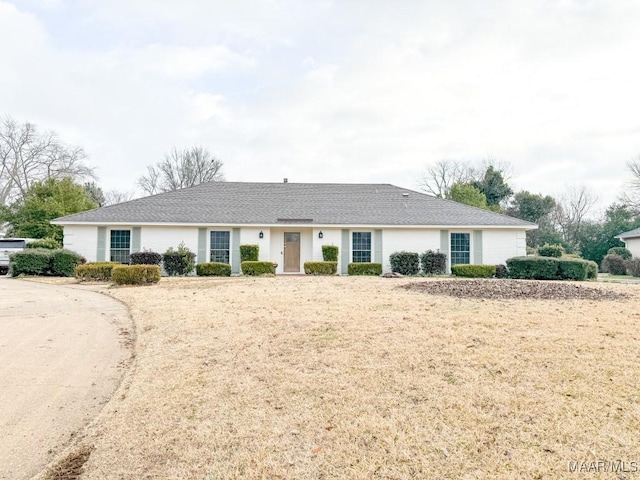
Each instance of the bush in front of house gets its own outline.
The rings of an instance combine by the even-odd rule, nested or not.
[[[359,262],[355,263],[348,263],[348,275],[359,275],[374,276],[382,274],[382,263],[366,262]]]
[[[612,253],[605,256],[602,261],[602,270],[613,275],[626,275],[626,269],[625,260],[622,256]]]
[[[627,273],[635,277],[640,277],[640,258],[636,257],[635,257],[628,259],[625,261],[625,265],[627,270]]]
[[[496,272],[496,265],[476,264],[455,264],[457,265],[452,265],[451,269],[454,276],[472,278],[491,278],[495,276]]]
[[[118,265],[113,267],[111,280],[118,285],[143,285],[157,283],[160,279],[160,267],[157,265],[143,265]]]
[[[555,280],[569,280],[584,281],[590,279],[594,279],[597,275],[597,266],[590,261],[579,259],[548,257],[514,257],[507,260],[507,265],[510,277],[518,279]]]
[[[520,279],[537,279],[544,280],[557,279],[558,267],[556,258],[550,257],[529,256],[525,257],[514,257],[507,260],[506,264],[511,278]]]
[[[119,262],[95,262],[76,266],[75,268],[74,275],[76,279],[84,281],[110,281],[113,267],[121,265]]]
[[[323,260],[326,262],[337,262],[339,253],[339,247],[334,245],[323,245],[322,250]]]
[[[35,249],[40,248],[53,250],[56,249],[60,249],[61,247],[60,243],[56,239],[52,238],[44,238],[42,239],[37,239],[30,242],[26,243],[25,248],[31,249]]]
[[[138,264],[147,265],[160,265],[162,262],[162,255],[159,253],[151,251],[144,251],[140,252],[130,253],[129,260],[131,265],[140,265]]]
[[[191,252],[182,241],[176,250],[171,246],[162,256],[162,261],[164,269],[169,276],[187,275],[195,269],[195,253]]]
[[[598,266],[596,262],[588,260],[584,260],[587,261],[587,280],[595,281],[597,280],[598,272]]]
[[[420,260],[422,268],[423,273],[427,275],[432,275],[445,274],[447,266],[447,258],[446,254],[440,252],[436,252],[432,250],[428,250],[420,255]]]
[[[620,247],[614,247],[610,248],[607,252],[607,254],[615,254],[620,256],[624,259],[627,260],[632,258],[632,252],[625,247],[618,246]]]
[[[305,274],[312,275],[335,275],[337,272],[337,261],[318,261],[314,262],[304,262],[304,268]]]
[[[51,275],[51,250],[47,249],[38,248],[34,249],[26,249],[22,251],[11,254],[9,264],[9,269],[13,277],[23,274],[28,275]]]
[[[547,243],[542,246],[538,247],[537,252],[539,256],[548,257],[554,257],[558,258],[562,256],[564,252],[564,248],[560,245],[554,244],[549,244]]]
[[[259,246],[252,244],[246,244],[244,245],[240,245],[239,250],[240,248],[240,256],[241,262],[250,261],[259,261]]]
[[[508,270],[506,266],[502,264],[499,264],[495,266],[496,270],[495,271],[495,278],[499,278],[500,279],[509,277],[508,276]]]
[[[275,266],[272,262],[266,261],[245,261],[241,263],[241,269],[243,274],[249,276],[271,275],[275,275]]]
[[[417,275],[420,270],[420,261],[419,254],[415,252],[400,251],[392,253],[389,257],[392,272],[398,273],[404,275]]]
[[[61,249],[54,250],[41,248],[33,248],[14,253],[10,258],[9,268],[12,276],[17,276],[22,274],[27,275],[56,276],[74,276],[74,271],[76,266],[82,264],[82,257],[78,254],[69,250]]]
[[[54,276],[70,277],[74,276],[75,268],[79,265],[83,263],[82,257],[78,254],[72,251],[64,249],[57,250],[51,250],[52,254],[51,262],[52,266],[51,271]]]
[[[199,276],[231,276],[231,267],[228,263],[214,262],[210,262],[206,263],[196,264],[196,274]]]

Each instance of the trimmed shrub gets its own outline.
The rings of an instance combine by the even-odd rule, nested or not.
[[[82,264],[82,257],[78,254],[69,250],[62,249],[60,250],[52,250],[52,275],[56,276],[69,277],[74,276],[75,269],[77,266]]]
[[[61,249],[54,250],[42,248],[32,248],[11,254],[9,267],[12,276],[17,276],[21,274],[30,275],[55,276],[73,276],[76,265],[81,265],[83,257],[76,253],[69,250]]]
[[[494,267],[496,267],[495,276],[497,278],[507,278],[508,276],[508,271],[506,266],[502,264],[499,264]]]
[[[578,259],[547,257],[515,257],[507,260],[507,265],[510,277],[520,279],[555,280],[572,280],[583,281],[589,279],[594,279],[597,275],[597,266],[586,260]]]
[[[162,257],[164,269],[169,276],[187,275],[193,271],[195,267],[195,253],[192,252],[181,242],[177,249],[169,248]]]
[[[389,258],[392,271],[404,275],[418,275],[420,268],[420,260],[419,253],[402,251],[392,253]]]
[[[584,281],[587,279],[588,269],[588,261],[579,261],[572,259],[559,258],[558,261],[558,276],[564,280],[573,280]]]
[[[423,273],[429,275],[445,274],[447,266],[447,258],[446,254],[440,252],[436,252],[431,250],[427,250],[427,251],[420,255],[420,259]]]
[[[608,254],[603,258],[602,265],[602,270],[609,273],[613,275],[626,275],[626,267],[624,258],[622,256],[612,253],[613,254]]]
[[[79,280],[94,281],[110,281],[113,267],[121,265],[119,262],[94,262],[76,266],[74,273],[76,278]]]
[[[241,269],[243,274],[249,276],[271,275],[275,275],[275,266],[272,262],[264,261],[245,261],[241,263]]]
[[[335,275],[337,272],[337,261],[325,261],[321,262],[304,262],[304,268],[305,274],[314,275]]]
[[[14,253],[10,255],[9,268],[11,275],[15,277],[22,274],[29,275],[51,275],[52,250],[37,248]]]
[[[545,280],[558,279],[558,267],[556,258],[548,257],[529,256],[527,257],[514,257],[507,260],[506,264],[511,278],[522,279],[538,279]]]
[[[607,254],[615,254],[620,256],[624,259],[627,260],[632,258],[632,253],[627,248],[623,247],[611,247],[607,252]]]
[[[625,264],[628,274],[629,274],[635,277],[640,277],[640,258],[636,257],[634,257],[629,259],[625,260]]]
[[[252,245],[246,244],[248,245],[240,245],[240,254],[241,262],[250,261],[259,261],[259,245]]]
[[[323,245],[322,250],[323,260],[326,262],[337,262],[339,253],[339,247],[334,245]]]
[[[554,257],[558,258],[562,256],[564,252],[564,248],[560,245],[554,244],[545,244],[542,246],[538,247],[537,253],[541,256],[546,257]]]
[[[159,253],[151,251],[143,251],[139,252],[131,253],[129,257],[130,263],[132,265],[136,265],[140,264],[147,265],[160,265],[162,261],[162,255]]]
[[[476,278],[491,278],[495,275],[496,271],[496,265],[470,264],[458,264],[451,267],[452,273],[453,275],[461,277]]]
[[[382,274],[382,263],[362,262],[356,263],[348,263],[348,275],[363,275],[374,276]]]
[[[117,265],[112,268],[112,281],[119,285],[142,285],[156,283],[160,281],[160,267],[157,265],[145,265],[140,264],[136,265]]]
[[[587,280],[595,281],[597,280],[598,270],[598,266],[596,262],[592,261],[587,261]]]
[[[60,249],[61,247],[60,243],[56,239],[52,238],[45,238],[41,239],[37,239],[30,242],[26,243],[25,248],[32,249],[40,248],[53,250],[56,249]]]
[[[196,265],[196,274],[199,276],[231,276],[231,267],[228,263],[214,262],[210,262],[208,263],[202,263]]]

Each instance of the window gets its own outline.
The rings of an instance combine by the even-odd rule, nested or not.
[[[451,233],[451,265],[460,264],[470,264],[470,233]]]
[[[230,231],[210,231],[210,262],[230,263]]]
[[[352,261],[355,263],[367,262],[371,262],[371,232],[353,232],[352,257]]]
[[[131,234],[130,230],[111,230],[110,235],[110,261],[126,264],[130,263],[129,260],[131,241]]]

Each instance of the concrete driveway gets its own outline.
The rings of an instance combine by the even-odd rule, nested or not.
[[[76,285],[58,286],[0,277],[0,479],[27,479],[38,473],[61,452],[74,436],[97,415],[116,389],[123,374],[123,362],[130,357],[130,349],[126,346],[127,332],[131,327],[127,310],[122,304],[101,294]]]

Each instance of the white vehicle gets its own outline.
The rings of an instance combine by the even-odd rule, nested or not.
[[[19,252],[24,250],[26,244],[34,239],[26,238],[0,238],[0,275],[8,274],[9,264],[9,256],[14,253]]]

